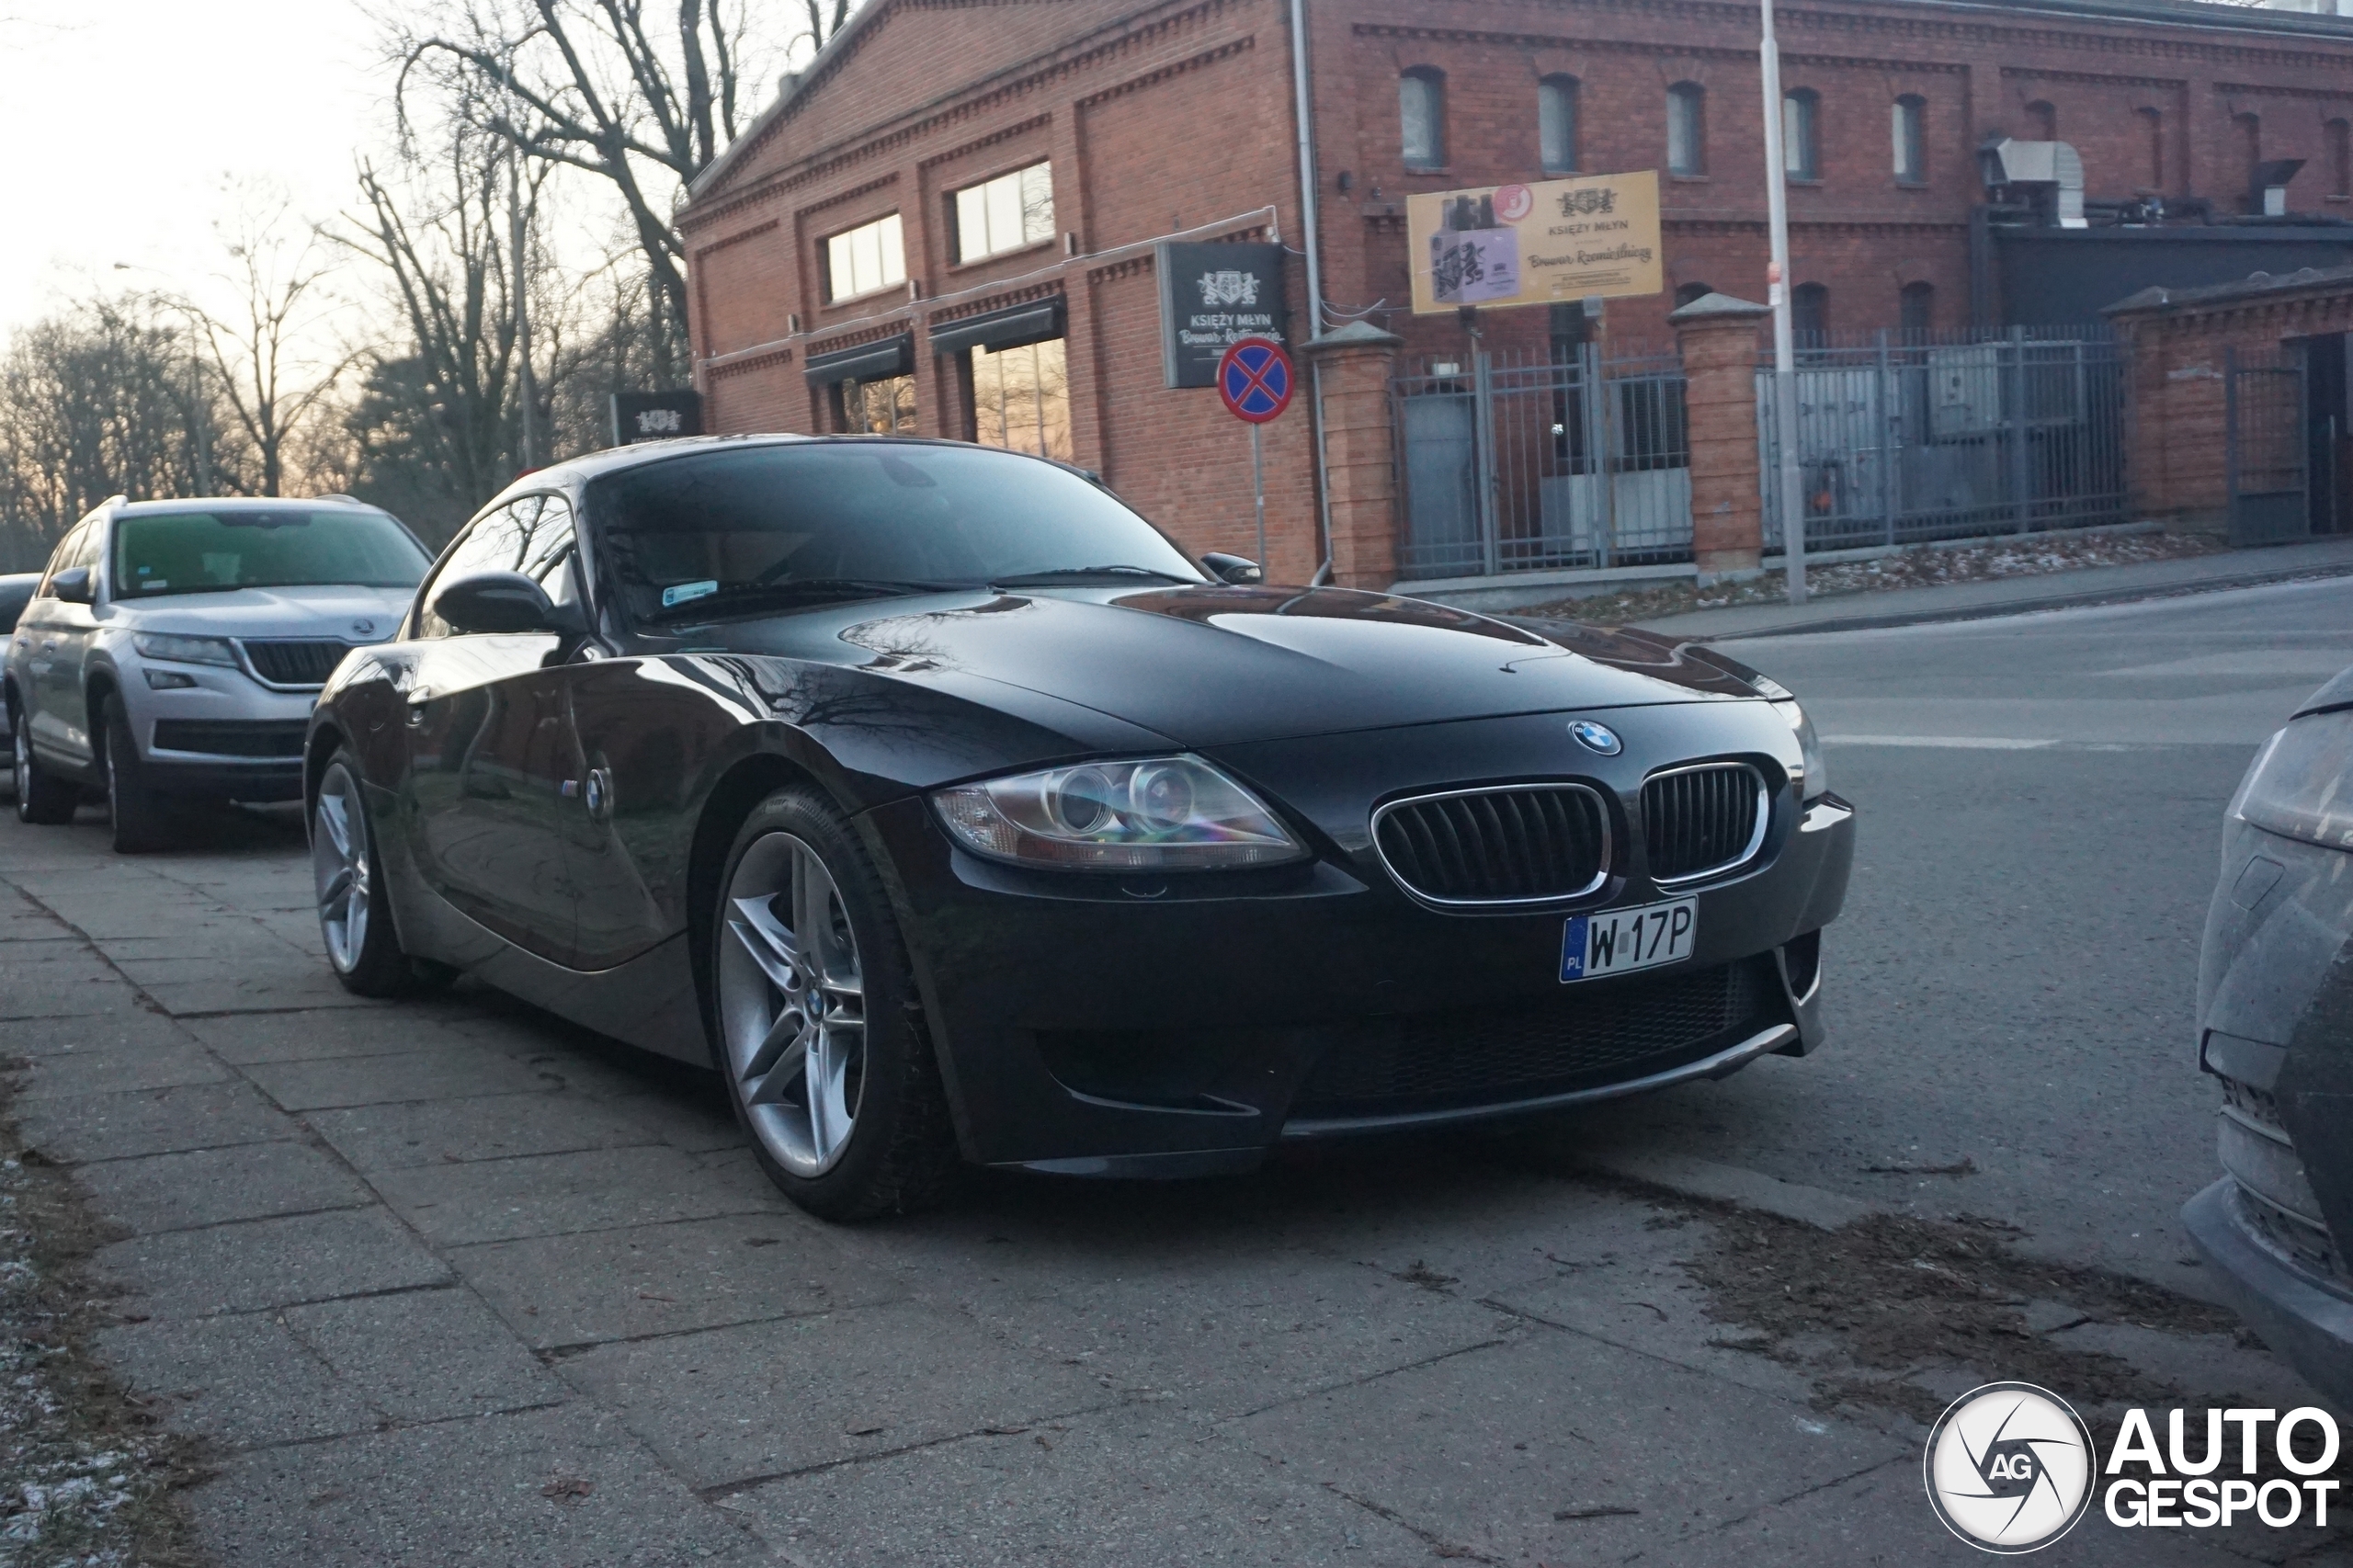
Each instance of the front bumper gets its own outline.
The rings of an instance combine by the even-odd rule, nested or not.
[[[923,800],[902,801],[860,817],[880,863],[896,874],[892,894],[967,1154],[978,1162],[1089,1174],[1182,1176],[1253,1167],[1277,1143],[1525,1114],[1735,1071],[1759,1053],[1810,1051],[1821,1039],[1818,932],[1839,912],[1852,856],[1852,811],[1832,797],[1805,809],[1781,790],[1765,850],[1745,869],[1698,891],[1698,941],[1688,960],[1622,978],[1561,984],[1560,952],[1567,915],[1670,896],[1620,877],[1597,897],[1532,913],[1443,914],[1413,902],[1388,878],[1366,840],[1364,802],[1306,807],[1311,824],[1358,824],[1356,845],[1311,831],[1318,858],[1298,867],[1191,877],[1084,877],[997,866],[951,846]],[[1464,725],[1386,739],[1392,778],[1400,748],[1427,748],[1432,768],[1461,778]],[[1295,809],[1315,793],[1269,755],[1236,770]],[[1631,790],[1659,762],[1628,756],[1619,771]],[[1346,754],[1347,738],[1313,748]]]
[[[2353,1408],[2353,1301],[2337,1286],[2289,1260],[2262,1238],[2260,1222],[2249,1210],[2248,1200],[2235,1179],[2226,1176],[2200,1192],[2182,1210],[2183,1223],[2231,1305],[2271,1349],[2282,1355],[2340,1410]]]
[[[301,744],[317,692],[312,689],[276,689],[260,684],[241,668],[156,662],[151,666],[195,684],[168,689],[154,690],[144,676],[150,662],[118,653],[117,684],[150,787],[171,795],[231,799],[257,803],[298,800],[301,792]]]

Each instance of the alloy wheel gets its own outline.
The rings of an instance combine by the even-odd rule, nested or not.
[[[330,960],[338,971],[348,973],[358,962],[365,948],[371,904],[370,874],[366,832],[356,779],[339,763],[330,768],[322,782],[312,836],[312,855],[322,929]]]
[[[21,802],[30,799],[31,762],[26,720],[20,715],[12,726],[12,778],[17,800]]]
[[[729,1071],[748,1122],[770,1156],[794,1176],[814,1177],[839,1162],[851,1139],[862,1094],[866,1058],[865,995],[858,947],[838,887],[817,851],[798,837],[779,831],[753,842],[739,860],[722,903],[726,933],[718,958],[718,1006]]]

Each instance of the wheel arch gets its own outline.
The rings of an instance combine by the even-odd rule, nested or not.
[[[819,778],[806,767],[778,752],[760,751],[738,759],[724,771],[705,798],[689,846],[687,904],[689,955],[699,994],[708,997],[712,956],[709,926],[727,854],[738,831],[758,803],[779,789],[804,783],[831,797]],[[705,1018],[707,1031],[713,1020]]]
[[[328,764],[336,753],[347,744],[347,738],[339,723],[332,720],[324,720],[315,723],[305,740],[301,798],[303,801],[306,842],[320,785]]]

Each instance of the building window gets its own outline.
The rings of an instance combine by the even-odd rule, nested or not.
[[[1828,329],[1828,292],[1825,285],[1807,282],[1795,288],[1791,295],[1792,329],[1797,346],[1803,347],[1821,347],[1826,346]]]
[[[2165,169],[2164,118],[2160,110],[2154,108],[2144,108],[2136,111],[2142,122],[2146,146],[2146,189],[2161,193],[2164,187]]]
[[[2234,125],[2239,138],[2246,174],[2245,184],[2248,194],[2260,210],[2261,192],[2257,187],[2258,173],[2263,158],[2260,118],[2253,112],[2234,116]]]
[[[1668,89],[1667,162],[1671,175],[1697,177],[1706,173],[1705,144],[1705,90],[1697,84],[1686,82],[1674,85]]]
[[[1904,285],[1899,295],[1899,326],[1907,340],[1915,341],[1927,335],[1933,329],[1935,291],[1932,285],[1923,280]]]
[[[2331,173],[2331,194],[2340,198],[2353,197],[2353,128],[2345,118],[2326,121],[2325,130]]]
[[[1552,176],[1574,173],[1577,167],[1577,133],[1578,84],[1574,77],[1555,75],[1543,78],[1539,85],[1540,152],[1542,172]]]
[[[904,282],[905,274],[901,215],[894,213],[829,238],[826,243],[826,297],[829,301],[853,298]]]
[[[1700,280],[1678,285],[1675,290],[1674,302],[1677,308],[1690,304],[1714,291],[1711,284]]]
[[[1819,179],[1821,167],[1818,142],[1819,97],[1812,89],[1798,89],[1785,94],[1783,105],[1783,149],[1785,170],[1790,177],[1808,180]]]
[[[1041,162],[954,192],[955,256],[960,264],[1014,250],[1052,238],[1055,223],[1050,162]]]
[[[974,347],[968,356],[973,419],[972,438],[982,444],[1067,461],[1074,460],[1064,340],[1051,339],[998,351]]]
[[[836,430],[846,434],[904,434],[915,431],[915,381],[910,374],[861,381],[851,380],[835,383]]]
[[[1400,102],[1403,159],[1407,169],[1434,171],[1446,165],[1444,127],[1444,84],[1442,74],[1433,70],[1418,69],[1406,72],[1400,78]]]
[[[2058,139],[2055,106],[2047,101],[2037,100],[2025,106],[2024,114],[2029,131],[2029,140],[2053,141]]]
[[[1894,179],[1903,184],[1925,184],[1925,99],[1909,94],[1895,100],[1892,107],[1892,145]]]

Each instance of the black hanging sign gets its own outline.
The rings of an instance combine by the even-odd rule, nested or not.
[[[1245,338],[1260,336],[1289,347],[1284,290],[1285,254],[1279,243],[1161,243],[1157,248],[1155,268],[1159,281],[1164,347],[1165,386],[1214,388],[1220,360],[1230,347]]]

